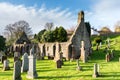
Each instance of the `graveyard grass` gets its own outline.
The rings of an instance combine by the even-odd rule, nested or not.
[[[105,48],[104,44],[103,47],[98,51],[96,51],[94,46],[93,48],[94,52],[93,51],[93,55],[92,53],[90,58],[89,56],[89,61],[86,63],[82,63],[80,60],[80,65],[82,68],[82,70],[81,71],[77,71],[76,68],[76,61],[71,61],[73,62],[68,61],[64,62],[64,64],[61,69],[56,69],[55,64],[56,63],[52,60],[50,60],[44,59],[46,60],[41,60],[37,61],[36,66],[37,64],[37,68],[38,78],[34,80],[120,80],[120,62],[117,61],[119,61],[120,53],[120,41],[119,42],[120,38],[120,36],[110,36],[111,41],[112,49],[115,49],[114,54],[115,52],[115,55],[113,59],[109,62],[107,62],[105,61],[105,57],[106,53],[103,52],[104,47]],[[12,80],[13,76],[13,58],[9,58],[10,62],[10,64],[11,70],[5,71],[2,70],[2,65],[0,62],[0,80]],[[98,63],[100,66],[100,72],[101,76],[97,78],[93,78],[92,76],[93,72],[93,67],[94,63]],[[27,72],[25,72],[21,74],[22,80],[30,80],[26,78],[27,74]],[[117,40],[117,41],[117,43],[118,44],[114,44],[114,40]],[[104,41],[106,38],[103,37]]]

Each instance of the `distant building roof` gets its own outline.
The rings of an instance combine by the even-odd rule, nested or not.
[[[28,44],[31,43],[27,36],[25,32],[24,31],[18,40],[17,39],[15,43],[18,44],[24,44],[25,41],[27,45]]]

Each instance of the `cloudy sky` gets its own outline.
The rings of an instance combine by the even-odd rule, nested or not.
[[[53,22],[55,26],[60,26],[62,25],[65,29],[69,29],[71,27],[76,25],[77,23],[77,15],[79,11],[84,10],[85,12],[85,21],[90,22],[91,26],[97,29],[101,29],[101,27],[106,26],[107,26],[112,30],[113,30],[114,24],[118,21],[120,21],[120,0],[0,0],[0,26],[1,30],[0,34],[2,34],[6,25],[11,24],[20,20],[23,20],[27,21],[32,29],[33,33],[37,33],[42,29],[43,29],[46,22]]]

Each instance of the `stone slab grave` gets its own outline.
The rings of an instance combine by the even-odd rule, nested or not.
[[[21,72],[27,72],[29,67],[29,66],[28,54],[27,53],[23,53],[25,54],[21,57],[23,58],[22,63]]]
[[[9,64],[9,60],[4,60],[3,66],[3,70],[6,71],[6,70],[10,70]]]
[[[92,77],[95,78],[99,76],[99,72],[97,71],[100,71],[100,68],[95,62],[94,66],[93,73]]]
[[[27,78],[32,79],[39,77],[38,76],[36,69],[36,58],[32,50],[34,49],[31,49],[30,54],[29,58],[28,56],[29,60],[29,68],[27,74]]]
[[[56,68],[61,68],[62,67],[62,63],[61,60],[57,60],[56,63]]]
[[[64,53],[60,52],[56,54],[55,63],[56,61],[56,66],[57,68],[61,68],[64,63],[63,62],[63,58],[62,60],[63,56],[63,54]]]
[[[14,66],[13,75],[13,80],[22,80],[21,75],[21,62],[22,61],[18,60],[14,62]]]

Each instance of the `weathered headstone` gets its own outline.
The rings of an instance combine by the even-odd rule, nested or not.
[[[18,60],[14,62],[14,67],[13,76],[13,80],[22,80],[21,75],[21,62],[22,61]]]
[[[84,64],[85,63],[87,62],[87,57],[86,52],[84,46],[84,41],[81,41],[81,58]]]
[[[38,75],[36,69],[36,59],[34,55],[33,54],[35,53],[29,55],[31,56],[27,57],[29,58],[29,68],[27,74],[27,78],[33,79],[38,77]]]
[[[3,69],[4,71],[9,70],[10,70],[9,64],[9,60],[4,60]]]
[[[112,49],[111,51],[110,55],[111,53],[111,58],[114,58],[114,54]]]
[[[7,60],[7,56],[2,56],[1,61],[3,64],[4,60]]]
[[[97,64],[95,62],[94,66],[93,75],[91,75],[95,78],[99,76],[97,69]]]
[[[83,68],[80,66],[79,59],[77,59],[76,62],[77,62],[77,66],[76,70],[81,70]]]
[[[61,60],[57,60],[56,62],[56,66],[57,68],[61,68],[62,67],[62,63]]]
[[[30,50],[30,55],[35,55],[34,50],[34,44]]]
[[[27,72],[29,67],[29,65],[28,54],[26,53],[24,53],[22,63],[21,72]]]
[[[110,55],[108,54],[106,54],[106,62],[109,62],[110,60]]]

